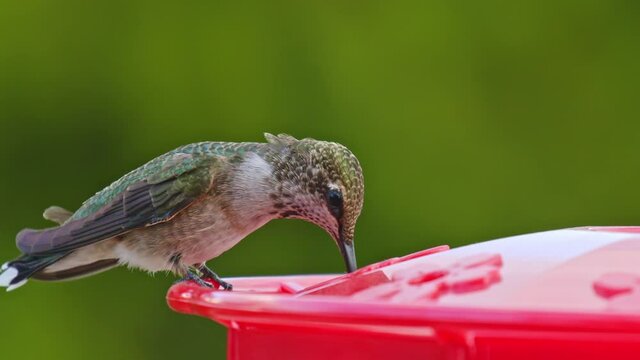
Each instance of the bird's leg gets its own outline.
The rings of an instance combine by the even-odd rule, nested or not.
[[[212,288],[213,286],[205,281],[190,267],[186,265],[181,262],[182,257],[182,253],[174,253],[169,260],[173,268],[173,272],[179,274],[183,276],[183,278],[175,282],[176,283],[191,280],[197,283],[198,285],[209,288]]]
[[[198,284],[198,285],[209,288],[211,288],[214,286],[209,283],[205,281],[196,273],[192,270],[190,269],[186,269],[185,272],[185,276],[181,279],[175,282],[177,283],[191,280]]]
[[[203,278],[211,279],[212,280],[218,284],[219,284],[222,289],[227,290],[232,290],[232,284],[228,283],[223,280],[213,271],[206,266],[206,263],[202,263],[202,264],[195,265],[202,274]]]

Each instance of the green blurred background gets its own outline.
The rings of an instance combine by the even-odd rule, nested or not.
[[[356,235],[360,265],[445,243],[457,245],[534,231],[591,224],[640,224],[640,111],[638,98],[640,42],[640,3],[633,1],[495,1],[491,2],[435,1],[210,2],[106,1],[0,1],[0,253],[3,260],[17,255],[13,239],[20,228],[50,226],[41,217],[42,210],[53,204],[74,209],[87,197],[129,170],[181,144],[203,140],[262,141],[263,131],[338,141],[353,149],[364,167],[367,188],[365,204]],[[206,320],[169,311],[163,297],[174,278],[119,269],[77,282],[31,284],[11,294],[0,293],[0,359],[137,359],[224,358],[225,329]],[[341,272],[344,267],[335,245],[320,229],[301,221],[279,221],[268,224],[210,265],[225,276]]]

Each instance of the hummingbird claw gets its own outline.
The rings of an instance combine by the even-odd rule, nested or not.
[[[220,288],[227,291],[231,291],[233,288],[232,284],[228,283],[221,279],[219,275],[218,275],[212,270],[207,267],[206,264],[201,264],[198,268],[201,273],[202,273],[203,277],[203,278],[210,279],[219,284]]]
[[[178,283],[186,281],[193,281],[202,287],[213,288],[213,285],[205,281],[199,276],[191,271],[188,271],[185,277],[175,282],[176,283]]]

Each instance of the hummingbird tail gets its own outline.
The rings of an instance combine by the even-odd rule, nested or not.
[[[24,255],[15,260],[4,263],[0,269],[0,287],[6,287],[7,291],[11,291],[25,284],[30,277],[40,270],[64,257],[66,253],[41,256]]]

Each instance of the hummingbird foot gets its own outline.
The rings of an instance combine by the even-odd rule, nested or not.
[[[174,284],[180,283],[186,281],[193,281],[200,286],[209,288],[213,288],[213,285],[207,282],[201,277],[197,274],[191,270],[187,270],[186,273],[185,277],[176,281]]]
[[[224,290],[231,291],[233,288],[232,284],[228,283],[221,279],[219,275],[217,275],[214,271],[210,269],[204,263],[198,266],[198,270],[202,273],[202,277],[206,279],[210,279],[214,281],[216,283]]]

